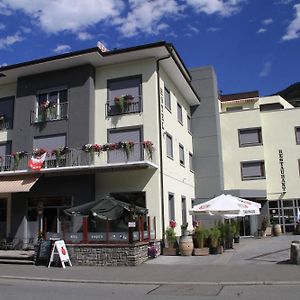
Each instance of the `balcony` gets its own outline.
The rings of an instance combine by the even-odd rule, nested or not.
[[[67,153],[58,157],[57,157],[48,153],[42,167],[41,172],[73,171],[80,170],[103,169],[103,170],[107,169],[146,168],[152,168],[156,169],[157,167],[155,152],[150,154],[143,142],[134,144],[134,150],[130,150],[129,152],[119,149],[111,149],[95,151],[88,151],[81,149],[69,149]],[[22,152],[21,154],[16,156],[15,154],[0,157],[0,173],[10,174],[19,173],[36,172],[38,171],[33,171],[28,167],[28,163],[32,155],[27,153]]]
[[[33,123],[37,123],[50,121],[67,119],[68,117],[68,102],[64,102],[64,103],[57,104],[53,104],[47,107],[43,106],[39,106],[34,108],[31,113],[31,122]]]
[[[12,128],[12,118],[10,117],[8,117],[4,115],[0,115],[0,131],[4,131]]]
[[[134,101],[126,101],[121,104],[121,105],[113,101],[108,101],[106,104],[106,115],[109,116],[114,116],[118,115],[136,113],[140,113],[142,110],[142,106],[141,97],[142,96],[138,97],[138,100],[134,99]]]

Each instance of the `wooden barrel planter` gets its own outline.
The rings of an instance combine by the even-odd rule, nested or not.
[[[189,235],[189,231],[185,231],[181,237],[180,236],[179,243],[179,250],[181,255],[184,256],[191,256],[193,252],[194,247],[193,243],[193,239],[192,236]]]
[[[274,224],[272,230],[273,228],[273,235],[276,236],[280,236],[282,232],[281,230],[281,226],[278,224]]]

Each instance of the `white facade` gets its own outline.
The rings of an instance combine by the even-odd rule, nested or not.
[[[269,214],[271,222],[280,223],[284,231],[293,231],[297,218],[298,209],[300,204],[300,192],[299,161],[300,157],[299,144],[296,137],[296,128],[300,126],[299,108],[295,108],[280,96],[272,96],[268,97],[256,97],[245,99],[238,99],[220,102],[220,116],[223,164],[224,168],[224,190],[228,191],[241,190],[246,190],[249,196],[265,204],[263,214]],[[249,132],[247,139],[253,139],[253,145],[250,140],[243,145],[241,141]],[[261,163],[262,170],[260,174],[255,174],[258,170],[257,163]],[[261,136],[259,143],[255,135],[259,132]]]

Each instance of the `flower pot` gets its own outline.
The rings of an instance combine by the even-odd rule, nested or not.
[[[209,255],[209,248],[207,247],[203,247],[205,248],[194,248],[193,253],[194,256],[205,256]]]
[[[234,243],[239,243],[240,241],[240,236],[236,236],[235,238],[234,236]]]
[[[191,256],[193,252],[193,248],[194,249],[192,236],[188,235],[189,232],[185,230],[184,235],[181,236],[179,240],[179,250],[181,255],[184,256]]]
[[[163,255],[168,256],[176,256],[177,254],[177,249],[175,248],[163,248]]]
[[[273,235],[276,236],[280,236],[281,234],[281,226],[279,224],[275,224],[274,226],[273,224],[272,231]]]

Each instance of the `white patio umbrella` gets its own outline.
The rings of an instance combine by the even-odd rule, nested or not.
[[[196,205],[189,211],[190,215],[208,214],[213,215],[220,215],[224,217],[231,218],[239,216],[251,215],[255,215],[260,214],[259,207],[260,209],[261,205],[252,201],[240,198],[230,195],[226,195],[222,194],[222,195],[216,197],[208,201],[201,204]]]

